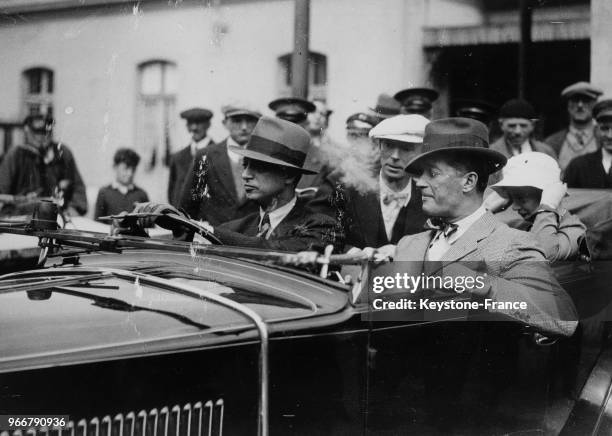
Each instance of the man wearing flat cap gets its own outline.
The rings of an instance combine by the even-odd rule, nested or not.
[[[569,188],[602,189],[612,189],[612,99],[606,98],[597,103],[593,108],[593,115],[596,121],[594,131],[594,135],[598,150],[577,157],[572,160],[567,167],[564,174],[564,180]]]
[[[169,166],[168,201],[174,206],[178,206],[181,199],[181,193],[188,171],[192,164],[196,155],[197,151],[206,149],[212,142],[211,138],[207,136],[207,132],[210,126],[210,120],[214,114],[210,111],[202,108],[191,108],[180,113],[181,118],[186,119],[186,126],[192,138],[190,144],[170,157]]]
[[[327,245],[332,244],[338,249],[343,246],[343,236],[337,227],[334,219],[310,209],[305,201],[296,197],[295,188],[302,174],[313,173],[303,167],[310,143],[310,137],[307,131],[293,123],[284,120],[264,116],[259,120],[245,148],[228,145],[230,150],[242,156],[244,169],[242,173],[243,185],[248,199],[258,204],[259,210],[243,217],[214,227],[213,232],[224,244],[241,246],[293,251],[313,250],[322,251]]]
[[[395,94],[394,97],[401,105],[400,114],[419,114],[431,120],[432,115],[432,104],[439,96],[438,92],[433,89],[424,87],[415,87],[402,90]]]
[[[533,106],[525,100],[519,99],[511,99],[502,105],[499,111],[499,121],[503,136],[491,144],[489,148],[502,154],[508,158],[524,152],[533,151],[541,152],[549,155],[555,159],[557,157],[555,151],[548,145],[532,138],[532,136],[537,118],[536,112]]]
[[[557,132],[546,138],[545,142],[553,148],[558,155],[559,165],[563,171],[574,157],[597,151],[597,145],[594,132],[593,108],[597,100],[603,93],[603,91],[587,82],[578,82],[567,87],[562,91],[561,96],[563,100],[566,104],[569,117],[569,126]]]
[[[229,105],[222,108],[224,119],[223,124],[230,134],[225,140],[218,144],[211,144],[207,149],[198,151],[186,178],[181,194],[180,205],[191,217],[205,221],[215,225],[242,217],[258,209],[256,203],[247,199],[242,182],[242,157],[230,150],[230,146],[234,148],[241,148],[245,147],[255,126],[262,114],[245,106]]]
[[[382,121],[368,133],[380,151],[380,171],[378,175],[378,186],[376,191],[361,192],[351,187],[345,189],[345,205],[344,224],[347,248],[361,249],[367,247],[380,247],[390,244],[396,244],[405,235],[421,232],[425,219],[421,209],[421,196],[409,174],[404,171],[405,166],[416,155],[422,142],[425,128],[429,121],[423,115],[398,115]]]

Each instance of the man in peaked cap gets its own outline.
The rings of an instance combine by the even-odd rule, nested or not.
[[[361,138],[359,137],[368,138],[369,131],[373,128],[378,124],[380,120],[376,116],[365,113],[356,113],[349,116],[346,121],[346,130],[348,138]]]
[[[604,98],[597,103],[593,108],[593,115],[596,121],[596,125],[594,131],[595,140],[598,147],[596,151],[579,156],[573,159],[568,165],[564,174],[564,180],[569,188],[602,189],[612,189],[612,98]]]
[[[495,109],[492,105],[483,101],[475,100],[466,100],[457,100],[455,113],[457,117],[471,118],[481,122],[487,126],[491,123]]]
[[[308,124],[308,114],[313,112],[316,110],[316,106],[312,102],[299,98],[279,98],[269,103],[269,108],[275,112],[276,117],[299,125],[302,127],[306,128]]]
[[[28,115],[23,122],[24,138],[24,143],[10,148],[2,160],[0,167],[0,194],[31,197],[42,196],[61,196],[64,202],[64,208],[72,215],[84,215],[87,211],[88,206],[85,187],[74,157],[69,147],[62,143],[58,143],[52,140],[54,121],[50,115]],[[12,214],[30,213],[31,210],[22,211],[21,207],[28,207],[33,204],[27,201],[24,205],[14,204],[7,204],[4,208],[3,213]],[[0,202],[0,208],[4,207]]]
[[[395,94],[394,98],[400,103],[401,107],[400,113],[405,114],[420,114],[431,120],[432,115],[432,104],[439,96],[438,92],[433,89],[424,87],[416,87],[402,90]]]
[[[168,201],[174,206],[179,206],[182,189],[185,182],[185,178],[195,158],[197,151],[206,149],[212,142],[211,138],[207,136],[207,132],[210,126],[210,120],[214,114],[210,111],[202,108],[191,108],[180,113],[181,118],[186,119],[186,126],[192,138],[190,144],[170,157],[169,166]]]
[[[561,96],[566,105],[569,118],[569,126],[557,132],[546,138],[545,142],[553,148],[558,155],[558,161],[562,170],[565,170],[570,161],[575,157],[596,151],[597,149],[597,143],[595,139],[595,128],[593,116],[593,108],[597,100],[603,93],[603,91],[587,82],[577,82],[567,87],[562,91]]]
[[[246,147],[228,146],[230,150],[242,156],[244,168],[242,175],[246,197],[258,204],[260,210],[242,218],[214,227],[213,232],[224,244],[292,251],[313,250],[322,251],[326,245],[332,244],[339,249],[343,244],[343,236],[337,227],[334,219],[316,212],[309,208],[306,202],[296,197],[295,189],[302,174],[312,174],[311,170],[304,168],[304,164],[310,145],[310,136],[304,129],[288,121],[263,116],[258,122]]]
[[[359,248],[372,247],[381,247],[388,244],[395,244],[405,235],[420,232],[425,221],[421,208],[421,200],[420,195],[410,177],[404,170],[408,162],[416,155],[422,142],[425,128],[429,121],[424,116],[412,114],[413,115],[398,115],[382,121],[368,133],[380,151],[380,171],[378,175],[378,190],[371,192],[361,192],[349,186],[345,191],[345,205],[344,224],[347,246]]]
[[[180,204],[183,209],[193,218],[203,220],[215,225],[242,217],[258,209],[256,203],[247,199],[244,190],[242,180],[242,157],[230,150],[228,146],[239,147],[245,147],[257,122],[262,117],[259,112],[242,105],[228,105],[221,108],[224,115],[223,123],[230,135],[219,144],[211,144],[207,149],[198,151],[189,172],[182,190]]]

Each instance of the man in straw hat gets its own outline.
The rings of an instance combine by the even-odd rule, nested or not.
[[[431,230],[402,238],[397,247],[394,258],[405,269],[420,269],[408,273],[460,277],[471,277],[477,281],[482,280],[483,284],[467,290],[473,298],[504,302],[525,302],[526,309],[507,310],[498,306],[489,308],[489,312],[499,312],[510,318],[533,326],[544,332],[570,336],[577,326],[575,307],[570,298],[557,282],[544,255],[531,234],[513,229],[497,221],[483,206],[483,194],[490,174],[506,164],[506,156],[488,148],[488,130],[480,121],[464,118],[448,118],[431,122],[425,129],[422,153],[408,163],[406,171],[416,175],[416,185],[421,192],[424,213],[431,218],[429,222]]]

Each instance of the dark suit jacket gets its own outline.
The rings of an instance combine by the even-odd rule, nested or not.
[[[191,164],[181,190],[179,204],[193,218],[207,221],[213,226],[245,216],[253,212],[259,211],[259,207],[255,201],[245,199],[239,200],[232,173],[230,160],[227,153],[227,139],[222,142],[209,145],[206,150],[200,150]],[[197,185],[197,176],[195,168],[206,155],[206,171],[205,182],[208,187],[208,197],[201,199],[193,196],[193,191]]]
[[[577,313],[570,297],[558,283],[542,251],[531,234],[511,228],[500,222],[488,212],[478,220],[458,239],[452,245],[439,261],[425,261],[429,245],[436,232],[428,231],[402,238],[397,247],[394,260],[403,273],[413,276],[418,276],[424,273],[428,276],[440,275],[444,277],[463,277],[463,283],[467,283],[465,277],[473,277],[476,282],[479,276],[484,283],[484,287],[474,288],[471,294],[475,297],[487,298],[497,302],[527,302],[527,309],[513,310],[489,310],[493,312],[499,312],[507,317],[533,326],[545,332],[559,335],[570,336],[577,327]]]
[[[337,251],[341,250],[344,242],[344,237],[335,220],[326,215],[315,212],[302,200],[298,199],[295,206],[273,231],[268,239],[257,237],[260,216],[259,211],[250,214],[242,218],[228,222],[214,228],[214,233],[224,244],[248,247],[292,251],[300,251],[311,250],[322,251],[327,245],[332,244]]]
[[[598,151],[579,156],[573,159],[566,168],[563,179],[567,184],[568,188],[604,189],[612,189],[612,178],[607,175],[602,164],[602,159],[601,150]]]
[[[192,165],[193,159],[189,145],[181,150],[171,155],[169,163],[169,171],[170,169],[168,187],[168,200],[173,206],[178,207],[180,203],[180,196],[186,175],[187,175],[189,170]]]
[[[422,232],[426,218],[422,211],[422,201],[420,192],[413,182],[410,201],[405,207],[401,208],[393,228],[391,240],[387,238],[378,193],[372,192],[362,194],[352,188],[346,188],[345,193],[345,211],[343,223],[346,236],[346,245],[359,248],[370,247],[379,247],[389,244],[396,244],[403,236]]]
[[[565,128],[556,132],[547,137],[544,141],[547,144],[559,155],[564,142],[569,130],[568,128]]]

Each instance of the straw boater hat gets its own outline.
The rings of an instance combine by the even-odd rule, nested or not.
[[[277,165],[297,169],[304,174],[314,174],[318,172],[303,168],[304,163],[310,146],[311,138],[306,130],[294,123],[277,118],[262,116],[257,123],[245,148],[229,145],[228,149],[244,157]]]
[[[487,127],[482,123],[473,119],[456,117],[431,121],[426,127],[423,142],[422,153],[411,160],[406,167],[406,171],[415,172],[425,159],[433,156],[446,154],[450,152],[464,154],[482,159],[488,164],[488,170],[491,174],[506,165],[507,158],[502,154],[488,148],[488,141],[489,133]]]

